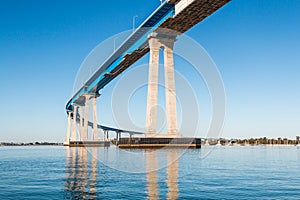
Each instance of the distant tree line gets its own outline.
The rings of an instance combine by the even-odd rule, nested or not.
[[[44,145],[59,146],[63,145],[62,143],[58,143],[44,142],[32,142],[28,143],[18,142],[13,143],[15,142],[3,142],[1,143],[0,144],[2,146],[37,146]]]
[[[257,138],[243,139],[230,139],[232,140],[224,139],[220,139],[220,144],[224,145],[228,144],[232,143],[230,144],[248,145],[295,145],[300,144],[299,137],[298,135],[295,140],[292,140],[287,138],[283,138],[279,137],[280,138],[274,139],[275,138],[270,139],[266,137]]]

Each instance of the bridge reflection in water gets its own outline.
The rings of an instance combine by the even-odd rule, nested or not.
[[[98,162],[98,153],[99,147],[92,147],[88,148],[82,147],[68,147],[66,150],[66,172],[64,194],[64,199],[97,199],[101,198],[102,194],[105,196],[105,185],[97,184],[97,180],[102,181],[104,177],[98,177],[96,176],[102,172],[97,172],[103,167],[108,168]],[[158,165],[161,160],[165,160],[168,164],[166,168],[166,175],[165,184],[167,187],[166,199],[176,199],[179,197],[178,180],[178,156],[182,150],[178,149],[165,149],[163,155],[161,154],[161,150],[147,149],[145,152],[146,163],[144,163],[146,172],[145,174],[140,174],[140,176],[145,176],[146,184],[144,188],[147,194],[147,199],[159,199],[163,197],[159,195],[165,195],[160,192],[160,187],[162,183],[158,183],[158,173],[157,169],[161,166]],[[121,172],[125,176],[130,176],[130,173]],[[107,150],[103,151],[109,154],[109,147]],[[138,180],[135,184],[140,186]],[[116,173],[112,168],[111,173]],[[118,187],[117,182],[115,187]]]
[[[64,191],[65,195],[65,199],[97,199],[96,191],[97,167],[97,158],[98,150],[96,147],[88,149],[83,147],[74,148],[66,148],[66,170],[65,187]],[[91,162],[89,162],[89,152],[91,152],[91,158]]]
[[[166,169],[167,173],[167,177],[166,182],[168,189],[168,191],[166,199],[176,199],[179,197],[178,190],[178,153],[179,149],[166,149],[167,153],[167,161],[168,165]],[[145,151],[147,152],[146,156],[146,164],[147,176],[146,174],[147,182],[147,189],[148,199],[160,199],[159,196],[159,186],[157,182],[157,157],[156,150],[149,150],[151,149]]]

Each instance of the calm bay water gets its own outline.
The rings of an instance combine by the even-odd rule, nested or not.
[[[207,155],[210,149],[205,148],[194,150],[172,150],[164,149],[159,151],[147,150],[120,150],[113,146],[108,148],[70,148],[51,146],[37,146],[27,147],[0,147],[0,189],[1,199],[125,199],[234,199],[300,199],[300,147],[290,146],[220,146],[216,147]]]

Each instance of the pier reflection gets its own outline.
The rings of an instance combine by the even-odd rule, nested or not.
[[[97,199],[95,184],[96,186],[97,168],[97,158],[98,150],[96,147],[89,149],[82,147],[75,147],[69,148],[69,146],[66,150],[66,171],[65,186],[64,191],[65,199]],[[91,152],[91,162],[89,162],[89,156],[88,152]]]
[[[168,193],[167,194],[166,199],[176,199],[179,197],[178,184],[178,160],[179,150],[177,149],[166,149],[167,153],[167,165],[168,163],[166,170],[167,174],[166,183],[168,189]],[[147,198],[152,200],[159,199],[159,187],[157,181],[157,160],[158,154],[157,150],[152,149],[150,150],[146,150],[146,168],[147,172],[146,176],[147,182]]]
[[[98,156],[101,155],[105,157],[114,154],[113,148],[103,149],[95,147],[91,148],[77,147],[68,147],[66,150],[66,166],[65,170],[66,176],[64,182],[64,199],[99,199],[99,194],[106,195],[106,191],[98,191],[104,189],[97,183],[97,179],[102,177],[97,177],[98,169]],[[145,152],[146,159],[142,161],[146,169],[146,186],[141,185],[137,187],[145,187],[146,191],[147,199],[175,199],[179,198],[178,177],[178,158],[180,154],[179,149],[162,149],[164,150],[147,149]],[[130,174],[121,172],[117,175],[122,176],[127,180],[130,178]],[[166,167],[163,174],[157,170],[160,166],[164,166],[164,163]],[[117,192],[115,194],[118,198],[124,195]],[[115,187],[120,187],[116,182]],[[110,149],[113,152],[109,152]],[[167,188],[167,191],[164,189]]]
[[[146,167],[147,175],[146,173],[148,197],[150,199],[158,199],[159,196],[158,191],[157,174],[156,175],[157,164],[156,151],[154,150],[146,150]]]

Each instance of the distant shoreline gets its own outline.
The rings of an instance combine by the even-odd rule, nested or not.
[[[228,139],[221,138],[217,139],[202,139],[201,145],[204,146],[300,146],[300,142],[299,142],[298,138],[295,140],[289,140],[285,138],[283,139],[280,138],[276,139],[259,138],[253,139],[254,138],[248,139],[242,139],[244,140],[238,139]],[[63,143],[57,142],[30,142],[26,143],[22,142],[0,142],[0,146],[63,146]]]
[[[247,145],[240,144],[230,145],[232,144],[226,145],[222,145],[224,144],[218,145],[213,144],[205,145],[207,144],[202,144],[202,146],[271,146],[269,147],[274,146],[283,146],[281,147],[288,146],[300,146],[300,144],[296,145],[298,144],[272,144],[274,145],[270,144],[245,144]],[[15,144],[7,143],[5,144],[0,144],[0,148],[2,145],[2,147],[7,146],[64,146],[63,143],[55,143],[51,144],[53,143],[47,144]]]
[[[202,144],[202,146],[300,146],[300,144]]]
[[[18,142],[17,143],[13,142],[2,142],[1,141],[0,146],[63,146],[63,143],[59,143],[45,142],[32,142],[28,143]]]

